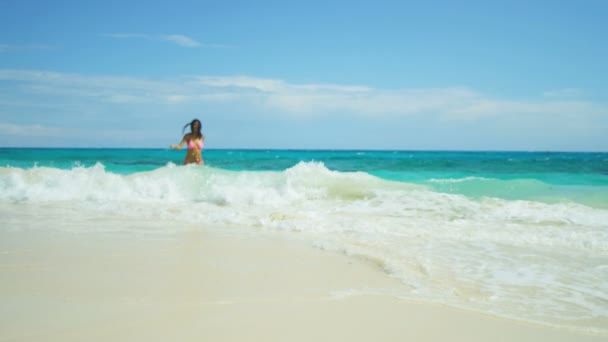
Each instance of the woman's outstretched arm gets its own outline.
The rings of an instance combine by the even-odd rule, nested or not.
[[[175,149],[179,150],[186,144],[187,140],[187,138],[188,134],[185,134],[181,141],[178,145],[173,144],[171,145],[170,146],[171,149]]]

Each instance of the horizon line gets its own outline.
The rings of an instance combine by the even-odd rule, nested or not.
[[[559,150],[543,149],[535,150],[531,149],[527,150],[521,149],[386,149],[380,148],[376,149],[372,148],[361,149],[353,148],[271,148],[257,147],[253,148],[243,147],[219,147],[215,148],[206,148],[202,151],[242,150],[243,151],[316,151],[341,152],[473,152],[490,152],[513,153],[608,153],[608,150]],[[75,147],[62,146],[50,147],[24,146],[0,146],[0,149],[39,149],[43,150],[62,149],[99,150],[105,149],[128,150],[172,150],[167,147],[126,147],[128,146],[116,147],[83,146]]]

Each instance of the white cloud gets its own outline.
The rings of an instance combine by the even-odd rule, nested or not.
[[[578,101],[541,97],[532,101],[524,101],[493,98],[467,87],[380,89],[359,85],[313,84],[293,84],[282,80],[242,76],[191,76],[168,79],[152,79],[129,77],[97,76],[29,70],[0,69],[0,80],[20,83],[19,91],[48,96],[62,96],[113,103],[134,103],[175,105],[189,103],[238,103],[279,115],[320,116],[338,113],[371,117],[418,115],[428,115],[451,120],[475,120],[500,116],[544,116],[548,118],[567,115],[591,116],[608,114],[607,106],[587,101]]]
[[[590,102],[580,101],[565,101],[561,100],[528,102],[499,100],[482,98],[467,105],[453,109],[447,112],[447,117],[452,118],[467,119],[474,119],[483,117],[500,116],[519,116],[523,117],[540,116],[545,116],[548,120],[557,116],[568,116],[574,119],[577,117],[582,118],[586,116],[595,116],[604,114],[608,114],[608,109],[604,106],[598,105]]]
[[[348,86],[329,84],[313,84],[297,85],[289,84],[281,80],[258,78],[246,76],[233,76],[213,77],[203,76],[198,78],[201,84],[212,87],[223,87],[246,88],[253,89],[265,92],[283,92],[299,90],[302,91],[325,91],[348,92],[364,92],[371,91],[371,88],[363,86]]]
[[[286,85],[283,81],[271,79],[266,79],[242,76],[214,77],[202,76],[197,78],[201,85],[208,87],[214,87],[239,88],[262,91],[263,92],[275,92],[280,91],[286,87]]]
[[[178,34],[165,34],[155,35],[132,33],[113,33],[111,34],[105,34],[102,36],[118,39],[142,39],[164,41],[170,42],[183,47],[188,47],[192,48],[199,47],[203,46],[203,44],[192,38],[184,35]],[[215,47],[212,45],[204,45],[206,47]]]
[[[55,96],[82,97],[111,102],[158,102],[165,92],[179,92],[185,87],[178,82],[149,80],[150,79],[139,78],[108,76],[91,76],[87,75],[31,70],[0,69],[0,80],[18,82],[22,84],[24,89],[30,93]]]

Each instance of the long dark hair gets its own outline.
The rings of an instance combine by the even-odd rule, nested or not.
[[[201,130],[202,126],[201,122],[197,119],[194,119],[189,123],[185,125],[182,131],[183,133],[187,127],[190,126],[191,134],[194,135],[195,138],[198,139],[202,138],[202,135]],[[198,123],[198,128],[195,132],[194,129],[194,124],[197,123]]]

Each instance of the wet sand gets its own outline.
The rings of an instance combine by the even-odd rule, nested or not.
[[[605,341],[605,337],[586,335],[565,330],[499,318],[440,305],[401,300],[389,294],[404,285],[386,275],[378,265],[283,239],[242,238],[188,230],[168,236],[140,236],[133,234],[91,232],[87,233],[45,232],[38,230],[0,230],[0,341],[328,341]],[[378,295],[359,294],[371,289]]]

